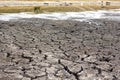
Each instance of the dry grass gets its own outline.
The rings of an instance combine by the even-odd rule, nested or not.
[[[119,9],[120,7],[120,6],[107,6],[103,8],[110,9]]]
[[[82,11],[78,8],[80,7],[75,7],[71,6],[73,7],[69,6],[61,6],[63,7],[56,6],[58,7],[50,6],[49,7],[47,6],[45,7],[41,7],[41,10],[44,12],[67,12],[74,11],[72,12]]]
[[[25,12],[31,12],[35,9],[34,8],[33,6],[14,6],[16,7],[12,6],[10,7],[0,7],[0,13],[12,13]]]
[[[37,11],[37,13],[40,12],[71,12],[86,11],[96,10],[107,9],[115,9],[120,8],[120,6],[108,6],[104,7],[98,6],[91,6],[88,5],[84,6],[60,6],[62,7],[58,6],[54,7],[56,6],[38,6],[36,7],[40,10]],[[35,10],[34,11],[35,7],[36,6],[14,6],[16,7],[12,6],[14,7],[0,7],[0,13],[11,13],[26,12],[34,12]]]

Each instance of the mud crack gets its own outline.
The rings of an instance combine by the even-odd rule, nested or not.
[[[58,63],[63,66],[64,70],[68,72],[68,73],[73,75],[74,76],[76,80],[80,80],[79,77],[78,73],[81,73],[83,71],[83,67],[82,66],[80,70],[76,72],[72,72],[68,67],[69,66],[65,66],[61,61],[62,60],[58,60]]]

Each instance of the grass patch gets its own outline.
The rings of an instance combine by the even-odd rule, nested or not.
[[[35,9],[34,8],[33,6],[9,6],[11,7],[5,6],[7,7],[0,7],[0,13],[13,13],[26,12],[31,12]]]
[[[41,7],[41,10],[44,12],[72,12],[70,11],[75,12],[81,11],[79,7],[69,6],[60,6],[62,7],[56,6],[58,7],[50,6],[49,7],[48,6],[44,7]]]
[[[37,13],[46,12],[71,12],[86,11],[96,10],[109,9],[116,9],[120,8],[120,6],[107,6],[103,7],[99,6],[85,5],[87,6],[60,6],[62,7],[58,6],[20,6],[6,7],[8,6],[4,7],[0,7],[0,13],[12,13],[27,12],[33,12]]]
[[[120,6],[106,6],[103,8],[108,9],[119,9],[120,7]]]
[[[72,12],[85,11],[89,11],[102,10],[115,9],[116,9],[120,8],[120,6],[103,6],[105,7],[97,6],[91,6],[93,5],[89,6],[91,5],[88,5],[84,6],[69,6],[65,7],[67,6],[59,7],[51,7],[53,6],[49,7],[41,7],[41,10],[44,12]]]

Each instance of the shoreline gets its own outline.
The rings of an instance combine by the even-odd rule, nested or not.
[[[43,19],[56,20],[67,20],[80,21],[84,21],[88,20],[88,21],[92,19],[94,20],[95,19],[109,19],[113,20],[117,21],[115,20],[120,20],[120,15],[119,17],[120,9],[112,9],[110,10],[105,10],[91,11],[77,12],[54,12],[44,13],[38,14],[30,13],[24,12],[26,13],[5,13],[4,15],[4,13],[0,15],[1,19],[0,17],[0,20],[7,21],[16,19],[14,20],[28,18],[28,19],[31,18],[36,18],[40,19],[39,18]]]

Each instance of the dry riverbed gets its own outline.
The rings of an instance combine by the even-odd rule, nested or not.
[[[65,20],[56,20],[58,21],[53,20],[37,19],[33,18],[35,19],[30,18],[32,19],[24,19],[5,21],[0,21],[0,80],[120,80],[120,21],[115,21],[106,19],[92,20],[91,19],[91,22],[82,21],[84,22]]]

